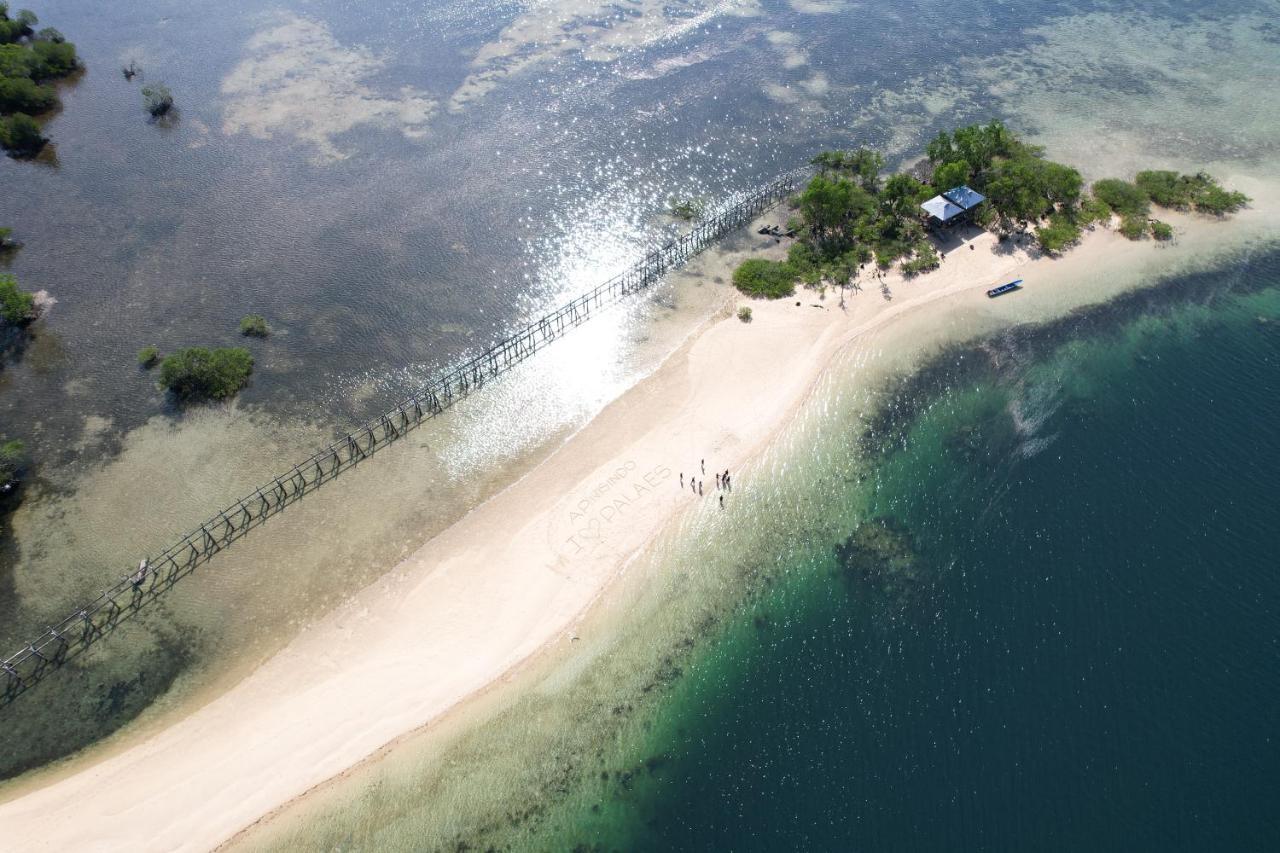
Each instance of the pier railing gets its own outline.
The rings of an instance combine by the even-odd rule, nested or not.
[[[704,218],[687,233],[650,252],[629,269],[536,320],[442,374],[380,416],[344,436],[212,516],[163,552],[149,558],[133,571],[0,663],[0,708],[7,704],[73,657],[90,647],[230,544],[292,504],[480,388],[607,307],[653,286],[670,269],[680,265],[728,232],[743,225],[793,191],[798,177],[793,173],[733,199]]]

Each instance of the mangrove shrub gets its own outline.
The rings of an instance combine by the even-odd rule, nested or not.
[[[22,326],[34,320],[37,314],[33,294],[19,289],[16,278],[11,274],[0,274],[0,319],[9,325]]]
[[[1145,218],[1149,211],[1149,199],[1146,193],[1135,184],[1119,179],[1102,179],[1092,184],[1092,191],[1095,197],[1102,201],[1113,211],[1123,217],[1134,217]]]
[[[208,349],[200,347],[192,347],[170,354],[163,359],[160,366],[159,385],[182,400],[225,399],[231,397],[247,383],[255,362],[250,352],[243,348],[228,348]]]
[[[241,319],[239,328],[242,335],[265,338],[269,333],[269,327],[264,317],[257,314],[250,314]]]
[[[796,276],[792,267],[788,263],[756,258],[744,261],[733,273],[733,282],[736,288],[745,294],[772,299],[790,297],[794,292],[794,283]]]
[[[24,443],[18,439],[6,440],[0,437],[0,488],[10,487],[19,480],[27,462]]]

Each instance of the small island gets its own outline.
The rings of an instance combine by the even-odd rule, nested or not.
[[[19,11],[11,17],[7,3],[0,0],[0,144],[11,156],[28,158],[38,155],[47,142],[35,117],[46,113],[59,105],[57,94],[49,82],[73,74],[80,67],[75,48],[60,32],[53,28],[35,29],[38,22],[36,15],[28,10]]]
[[[883,156],[870,149],[823,152],[811,161],[817,172],[791,203],[796,214],[787,222],[787,233],[797,235],[784,261],[752,258],[737,266],[732,282],[745,295],[773,299],[791,296],[797,283],[813,287],[846,285],[872,261],[881,272],[897,266],[907,278],[938,268],[942,260],[938,247],[956,226],[979,226],[1006,240],[1015,235],[1031,235],[1042,252],[1056,256],[1078,242],[1084,230],[1098,225],[1113,226],[1128,239],[1171,240],[1172,226],[1149,217],[1152,205],[1225,217],[1250,201],[1244,194],[1227,190],[1208,174],[1185,175],[1170,171],[1142,171],[1131,181],[1104,178],[1088,188],[1076,168],[1046,159],[1041,148],[1024,143],[998,121],[941,133],[927,145],[926,158],[910,170],[882,178]]]

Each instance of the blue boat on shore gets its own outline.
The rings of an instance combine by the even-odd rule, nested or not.
[[[1019,279],[988,290],[987,295],[990,299],[1011,292],[1020,288],[1023,280]]]

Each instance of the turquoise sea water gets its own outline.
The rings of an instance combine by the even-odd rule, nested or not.
[[[1275,549],[1280,513],[1280,280],[1273,255],[1221,272],[1190,277],[1050,326],[1015,332],[951,353],[902,386],[871,438],[850,439],[849,453],[874,455],[870,478],[822,478],[831,517],[861,516],[863,523],[837,548],[798,549],[779,531],[778,586],[745,605],[716,642],[699,651],[633,757],[637,773],[601,783],[599,802],[541,842],[603,849],[1052,850],[1266,850],[1280,842],[1280,745],[1275,724],[1280,697],[1280,572]]]

